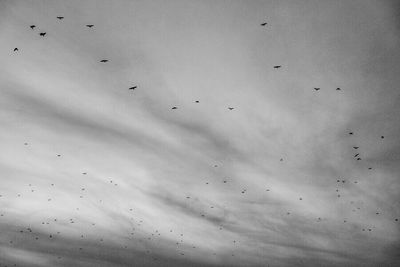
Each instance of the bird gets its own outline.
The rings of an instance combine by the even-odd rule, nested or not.
[[[175,106],[171,108],[173,109],[173,110],[178,108]]]
[[[268,24],[265,22],[260,24],[262,26],[266,26]]]
[[[340,91],[342,89],[340,88],[336,88],[336,90]]]
[[[355,149],[356,149],[360,148],[357,146],[352,147]]]
[[[353,132],[349,132],[349,135],[353,135]]]
[[[196,102],[195,100],[195,103],[199,103],[198,99]]]
[[[94,26],[95,25],[89,24],[85,26],[89,28],[90,28]]]
[[[133,90],[137,88],[137,86],[132,86],[134,87],[130,87],[129,90]]]
[[[281,65],[277,65],[272,68],[276,69],[281,68]]]
[[[228,107],[229,110],[233,110],[235,108],[231,107]]]
[[[33,29],[37,26],[34,25],[30,25],[30,28]]]
[[[14,50],[14,52],[20,50],[18,48],[14,48],[13,52]]]
[[[62,16],[58,16],[57,19],[61,20],[65,17]]]
[[[319,88],[314,88],[314,90],[318,91],[319,90],[321,89]]]
[[[43,32],[39,33],[39,35],[44,37],[46,34],[46,32]]]
[[[105,59],[104,59],[99,61],[103,63],[105,63],[109,61]]]
[[[355,157],[359,156],[359,153],[358,153],[353,156]]]
[[[381,139],[384,139],[384,136],[381,136]]]

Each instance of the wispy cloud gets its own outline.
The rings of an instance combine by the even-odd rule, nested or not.
[[[2,1],[0,5],[0,124],[0,265],[37,266],[385,266],[392,266],[400,261],[396,252],[399,246],[399,156],[398,85],[399,40],[398,23],[392,2],[352,1],[233,1],[229,2],[193,1],[48,1],[20,2]]]

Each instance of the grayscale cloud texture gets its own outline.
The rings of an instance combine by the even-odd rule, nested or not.
[[[399,66],[400,60],[399,5],[394,1],[344,0],[324,1],[0,1],[0,266],[168,266],[400,266],[399,218],[400,166]]]

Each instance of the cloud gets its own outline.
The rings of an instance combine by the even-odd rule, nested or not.
[[[398,74],[398,23],[392,2],[354,1],[299,1],[210,2],[182,1],[162,2],[58,1],[18,2],[2,1],[0,7],[1,64],[0,69],[0,175],[0,264],[24,266],[215,266],[371,266],[394,265],[400,260],[396,253],[399,244],[398,177],[399,171]],[[267,27],[258,26],[263,21],[269,22]],[[46,30],[45,39],[37,34]],[[61,22],[55,16],[66,16]]]

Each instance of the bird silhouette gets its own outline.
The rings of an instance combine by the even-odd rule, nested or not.
[[[314,88],[314,90],[318,91],[319,90],[321,89],[319,88]]]
[[[171,108],[173,109],[173,110],[178,108],[175,106]]]
[[[46,32],[43,32],[39,33],[39,35],[44,37],[46,34]]]
[[[57,19],[61,20],[65,17],[62,16],[58,16]]]
[[[94,26],[95,25],[89,24],[85,26],[89,28],[90,28]]]
[[[34,25],[30,25],[30,28],[33,29],[37,26]]]
[[[99,61],[103,63],[105,63],[109,61],[105,59],[104,59]]]
[[[195,103],[199,103],[198,99],[196,102],[195,100]]]
[[[268,24],[265,22],[260,24],[262,26],[266,26]]]
[[[342,89],[340,88],[336,88],[337,91],[340,91]]]
[[[14,50],[14,52],[20,50],[18,48],[14,48],[13,52]]]
[[[129,90],[133,90],[137,88],[137,86],[132,86],[134,87],[130,87]]]
[[[359,156],[359,153],[358,153],[353,156],[355,157]]]
[[[360,148],[357,146],[352,147],[355,149],[356,149]]]
[[[228,107],[229,110],[233,110],[235,108],[231,107]]]
[[[272,68],[276,69],[281,68],[281,65],[277,65]]]
[[[349,132],[349,135],[353,135],[353,132]]]

